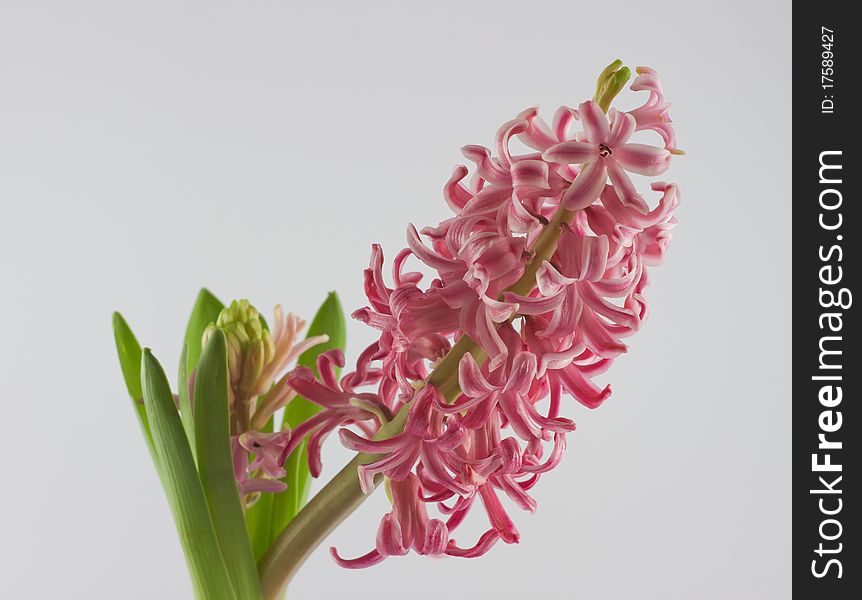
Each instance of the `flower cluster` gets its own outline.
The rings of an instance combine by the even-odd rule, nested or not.
[[[234,472],[240,494],[250,503],[261,492],[281,492],[287,487],[280,479],[285,476],[282,455],[294,437],[290,428],[284,427],[281,431],[261,433],[276,411],[287,405],[296,395],[296,391],[288,385],[287,367],[309,348],[327,341],[327,336],[314,336],[298,342],[298,335],[307,323],[291,313],[284,315],[281,305],[275,307],[272,333],[266,328],[257,310],[246,299],[233,302],[221,311],[216,322],[209,325],[203,335],[203,346],[217,328],[224,332],[228,350],[229,400]]]
[[[616,63],[601,75],[596,97],[575,108],[560,107],[549,125],[530,107],[499,128],[494,149],[467,145],[462,153],[474,166],[474,176],[467,182],[468,167],[458,166],[444,188],[444,197],[454,215],[433,227],[407,229],[407,247],[394,257],[391,286],[383,275],[383,251],[375,244],[364,282],[369,305],[352,315],[380,332],[378,339],[359,356],[355,370],[338,380],[333,370],[345,361],[338,350],[322,354],[318,363],[319,378],[303,367],[288,375],[288,386],[324,409],[294,432],[294,438],[310,435],[309,465],[318,474],[320,441],[337,428],[343,445],[369,457],[359,469],[360,486],[367,492],[385,477],[394,507],[381,521],[374,550],[354,560],[334,557],[343,566],[357,569],[412,550],[423,555],[480,556],[498,541],[517,543],[520,535],[501,501],[501,493],[527,512],[537,507],[529,492],[542,475],[558,465],[575,422],[560,415],[565,394],[590,409],[600,405],[612,391],[593,382],[627,347],[622,341],[640,328],[647,314],[648,269],[661,263],[671,238],[679,197],[676,185],[653,181],[650,187],[659,197],[652,209],[628,175],[657,176],[665,171],[677,150],[658,74],[640,67],[630,89],[649,94],[643,106],[627,112],[608,108],[631,74]],[[489,529],[470,547],[459,546],[450,536],[479,501],[487,516]],[[428,286],[421,286],[422,274],[404,269],[411,257],[436,271]],[[380,432],[398,414],[406,414],[403,430],[390,438]],[[634,142],[631,137],[641,130],[659,134],[660,147]],[[511,143],[516,137],[531,151],[516,155]],[[430,518],[427,509],[435,504],[442,518]],[[295,444],[285,444],[281,459],[292,451]],[[343,426],[357,424],[361,434]]]

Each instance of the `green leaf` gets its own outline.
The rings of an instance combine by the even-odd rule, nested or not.
[[[179,362],[178,377],[178,393],[179,401],[178,406],[184,430],[194,457],[197,464],[197,450],[195,442],[195,434],[194,417],[192,409],[192,400],[189,388],[188,370],[188,345],[184,345]]]
[[[209,324],[215,322],[224,306],[208,289],[202,288],[197,297],[188,322],[185,334],[185,344],[188,348],[185,367],[187,377],[191,377],[191,372],[197,365],[202,349],[201,345],[203,332]]]
[[[289,488],[274,498],[270,534],[270,543],[298,513],[308,500],[311,484],[311,478],[308,470],[306,449],[307,438],[290,456],[285,466],[287,474],[284,480]],[[334,348],[344,350],[346,342],[346,326],[344,314],[336,292],[331,292],[319,309],[308,330],[308,337],[324,334],[329,335],[329,342],[312,347],[300,356],[298,364],[310,367],[317,376],[316,360],[319,354]],[[293,427],[311,417],[321,408],[301,397],[295,397],[285,409],[284,423]]]
[[[151,428],[155,450],[161,466],[161,478],[185,554],[197,597],[202,600],[236,600],[226,566],[220,549],[204,494],[168,381],[162,368],[148,348],[142,352],[142,392]]]
[[[243,509],[240,502],[233,468],[230,436],[227,349],[224,333],[217,329],[210,337],[200,357],[194,386],[195,436],[200,477],[224,560],[240,600],[259,600],[262,596],[256,565],[246,529]]]
[[[142,352],[138,342],[127,323],[119,312],[114,312],[112,318],[113,331],[117,352],[126,386],[147,444],[148,448],[157,468],[158,464],[154,448],[149,422],[144,404],[141,383],[141,362]]]

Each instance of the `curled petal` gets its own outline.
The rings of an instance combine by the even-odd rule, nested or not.
[[[459,362],[459,384],[462,391],[465,395],[471,398],[482,397],[496,390],[498,388],[490,384],[482,374],[479,367],[470,353],[466,353]]]
[[[379,526],[376,541],[376,547],[378,552],[383,556],[398,556],[405,555],[409,549],[402,544],[402,529],[399,521],[391,512],[382,518]]]
[[[552,296],[557,294],[564,288],[577,282],[577,279],[565,277],[555,268],[548,261],[544,261],[537,271],[537,287],[544,296]]]
[[[417,231],[414,226],[410,225],[407,231],[408,246],[417,258],[429,266],[439,270],[456,270],[460,268],[462,263],[459,261],[444,257],[431,251],[422,244]]]
[[[574,121],[580,118],[577,110],[567,106],[562,106],[557,109],[553,118],[553,123],[552,127],[558,141],[567,139],[569,125]]]
[[[527,297],[521,296],[508,292],[504,295],[504,299],[508,302],[516,303],[518,306],[518,313],[522,315],[538,315],[547,313],[556,310],[564,300],[564,294],[557,293],[551,296]]]
[[[446,183],[444,187],[444,197],[447,203],[452,210],[457,213],[462,209],[473,196],[460,182],[465,178],[468,172],[467,168],[462,165],[456,165],[450,178]]]
[[[587,378],[582,375],[576,365],[570,365],[567,367],[553,372],[555,377],[562,385],[563,389],[584,406],[593,409],[599,406],[611,395],[612,391],[609,385],[601,389],[596,386]]]
[[[604,323],[590,310],[584,310],[581,314],[580,323],[582,327],[583,336],[588,346],[593,352],[602,357],[608,358],[612,358],[627,351],[627,347],[619,341],[617,337],[610,332],[610,327]]]
[[[448,545],[448,538],[449,534],[447,526],[443,521],[436,519],[430,519],[427,525],[424,536],[424,540],[421,548],[420,553],[434,556],[438,556],[445,553]]]
[[[435,402],[442,402],[443,400],[441,395],[433,385],[426,385],[415,394],[413,401],[404,430],[405,434],[419,437],[423,439],[429,439],[433,437],[432,432],[432,414]]]
[[[523,510],[530,512],[535,512],[537,505],[536,501],[524,491],[524,489],[510,476],[505,476],[500,478],[501,487],[508,497],[514,502]]]
[[[494,529],[487,531],[480,537],[475,546],[465,549],[459,548],[456,544],[454,540],[450,541],[446,551],[446,555],[464,558],[475,558],[483,555],[488,552],[493,545],[500,539],[500,533]]]
[[[526,132],[528,125],[527,120],[522,113],[514,119],[503,124],[497,132],[497,144],[496,149],[499,162],[506,167],[510,167],[513,162],[509,149],[509,141],[511,137]]]
[[[541,160],[522,160],[513,165],[511,171],[514,188],[523,186],[549,189],[549,171],[548,164]]]
[[[566,446],[565,433],[556,433],[554,437],[554,446],[552,451],[547,460],[544,464],[531,466],[525,466],[524,471],[534,473],[543,473],[551,470],[557,466],[562,459]]]
[[[503,391],[524,394],[528,392],[535,378],[537,367],[537,360],[535,354],[528,352],[520,352],[514,358],[509,377]]]
[[[474,145],[469,145],[462,148],[462,155],[469,160],[476,163],[478,172],[483,179],[495,184],[508,184],[512,181],[508,170],[500,164],[498,160],[492,157],[490,151],[485,147]]]
[[[536,150],[541,151],[558,142],[554,134],[545,122],[538,115],[538,111],[537,107],[531,107],[518,115],[518,117],[524,119],[527,123],[525,131],[519,134],[519,138],[528,146]]]
[[[338,433],[343,446],[353,451],[374,454],[386,453],[393,452],[403,447],[410,441],[406,434],[402,433],[392,437],[380,440],[370,440],[363,437],[348,429],[340,429]]]
[[[599,314],[617,324],[626,326],[635,330],[639,329],[641,322],[638,316],[632,310],[615,305],[601,297],[597,294],[591,285],[585,284],[578,289],[583,300],[595,313]]]
[[[538,228],[540,224],[539,220],[534,214],[527,210],[517,192],[514,192],[511,199],[511,203],[507,211],[508,227],[515,233],[528,233]]]
[[[337,550],[334,546],[329,549],[331,557],[338,566],[349,569],[358,569],[367,568],[378,564],[383,561],[385,557],[383,556],[375,549],[362,556],[352,559],[344,559],[338,554]]]
[[[538,374],[542,378],[548,369],[552,370],[561,369],[569,365],[574,359],[577,356],[583,352],[583,346],[576,344],[565,350],[554,352],[548,352],[543,354],[539,363]]]

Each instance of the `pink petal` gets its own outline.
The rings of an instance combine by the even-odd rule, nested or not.
[[[538,315],[550,312],[558,308],[564,299],[563,294],[557,293],[551,296],[530,297],[526,297],[507,292],[503,298],[508,302],[518,303],[518,313],[522,315]]]
[[[608,140],[610,132],[608,121],[606,116],[598,104],[593,101],[586,101],[579,106],[579,114],[584,127],[588,140],[594,144],[606,144]]]
[[[490,150],[484,147],[475,145],[468,145],[461,149],[462,155],[469,160],[476,163],[479,176],[488,181],[495,184],[510,184],[511,178],[508,169],[501,165],[499,161],[491,156]]]
[[[387,513],[381,520],[378,530],[376,540],[376,547],[381,556],[399,556],[407,554],[408,548],[403,545],[402,540],[402,529],[398,519],[394,518],[393,513]]]
[[[637,127],[637,121],[632,115],[612,109],[611,126],[607,145],[612,148],[616,148],[625,143],[635,131]]]
[[[518,193],[513,193],[507,215],[508,219],[507,224],[513,233],[528,233],[539,227],[540,223],[538,218],[525,208]]]
[[[460,548],[456,545],[454,540],[450,540],[446,553],[447,555],[465,558],[475,558],[483,555],[488,552],[493,545],[500,539],[500,534],[495,529],[491,529],[483,534],[473,548],[465,549]]]
[[[380,440],[370,440],[362,437],[351,430],[342,428],[338,431],[342,445],[350,450],[372,454],[377,454],[394,452],[411,442],[410,438],[406,434],[402,433],[392,437]]]
[[[562,197],[561,204],[570,211],[580,210],[589,206],[597,199],[602,191],[607,180],[607,173],[603,162],[594,162],[585,166]]]
[[[554,133],[556,136],[557,140],[565,140],[568,136],[568,130],[569,126],[574,120],[579,119],[579,114],[577,110],[567,106],[560,106],[555,113],[552,126]]]
[[[601,405],[611,394],[611,389],[609,385],[602,389],[598,388],[587,378],[581,374],[576,365],[571,365],[563,369],[554,372],[556,378],[558,378],[564,389],[567,392],[576,400],[588,408],[594,409]]]
[[[424,539],[419,553],[434,556],[438,556],[444,554],[448,545],[448,538],[449,534],[448,529],[445,523],[438,519],[431,519],[426,526],[424,534]]]
[[[509,149],[509,141],[512,136],[525,132],[527,129],[527,119],[521,115],[503,124],[497,132],[496,140],[497,160],[505,167],[511,166],[512,162]]]
[[[557,140],[545,121],[538,116],[538,111],[537,107],[531,107],[518,115],[518,117],[526,120],[527,124],[526,130],[518,135],[519,139],[532,148],[541,151],[556,143]]]
[[[513,522],[506,512],[496,494],[489,485],[483,485],[480,489],[480,495],[488,515],[490,522],[500,535],[504,542],[509,543],[518,543],[520,536]]]
[[[482,374],[478,365],[473,357],[471,353],[466,353],[461,359],[459,363],[459,385],[462,393],[471,398],[476,398],[484,396],[499,388],[490,384]]]
[[[549,172],[547,163],[541,160],[523,160],[514,164],[511,170],[513,186],[529,186],[547,189],[549,186],[548,180]]]
[[[468,172],[467,168],[462,165],[457,165],[454,169],[452,175],[444,186],[444,198],[451,209],[455,212],[460,211],[473,196],[460,182],[465,178]]]
[[[644,175],[653,176],[658,175],[667,170],[670,164],[671,154],[668,150],[644,144],[628,143],[614,149],[613,158],[628,171]]]
[[[581,315],[580,323],[582,327],[583,336],[588,346],[593,352],[602,357],[609,358],[613,358],[623,353],[628,349],[617,338],[608,331],[609,326],[598,319],[591,310],[584,310]]]
[[[558,295],[561,290],[567,286],[576,283],[577,279],[566,277],[561,274],[550,262],[544,261],[537,271],[537,286],[541,294],[547,297]]]
[[[423,245],[417,231],[413,225],[409,225],[407,231],[407,237],[408,245],[416,257],[424,263],[433,268],[439,270],[456,270],[460,268],[462,263],[459,261],[447,258],[433,252]]]
[[[592,163],[599,159],[599,148],[597,144],[577,141],[566,141],[551,147],[543,153],[542,158],[546,161],[561,164],[581,164]]]
[[[580,257],[580,266],[579,279],[583,281],[596,281],[601,279],[605,272],[607,266],[609,247],[609,242],[608,237],[604,235],[598,236],[586,236],[582,238]]]
[[[537,367],[537,360],[535,354],[528,352],[520,352],[515,357],[512,363],[510,374],[503,391],[524,394],[528,392],[535,378]]]
[[[385,557],[383,556],[375,549],[364,555],[354,559],[344,559],[338,554],[337,550],[334,546],[329,548],[331,556],[338,566],[349,569],[360,569],[373,566],[383,561]]]

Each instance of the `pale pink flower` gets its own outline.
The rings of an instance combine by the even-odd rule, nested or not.
[[[277,478],[285,475],[278,468],[273,466],[271,454],[280,443],[280,441],[270,444],[268,450],[254,449],[252,444],[253,450],[262,450],[258,453],[251,451],[261,458],[255,460],[256,465],[253,469],[249,463],[249,450],[242,445],[237,436],[232,436],[231,442],[233,467],[239,493],[241,497],[264,492],[277,493],[287,489],[286,483]],[[257,473],[257,466],[263,466],[264,462],[274,475],[263,473]],[[290,437],[290,432],[286,432],[285,436]],[[264,454],[269,451],[269,455]]]
[[[291,439],[291,432],[289,428],[278,432],[270,433],[263,433],[255,431],[248,431],[238,436],[238,444],[255,458],[246,468],[247,473],[251,473],[259,469],[266,475],[276,479],[284,477],[286,473],[280,460],[281,455]]]
[[[631,114],[610,110],[610,121],[595,101],[588,101],[581,104],[578,112],[585,129],[582,139],[565,141],[549,148],[542,155],[545,160],[555,163],[584,165],[583,170],[563,197],[562,203],[568,210],[580,210],[592,204],[603,190],[608,176],[615,186],[627,189],[633,187],[625,171],[651,176],[663,173],[669,166],[671,154],[668,150],[638,143],[627,143],[637,127],[637,122]]]

